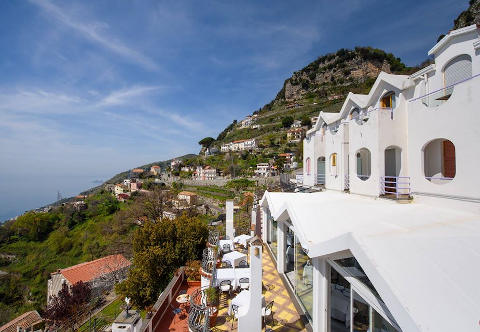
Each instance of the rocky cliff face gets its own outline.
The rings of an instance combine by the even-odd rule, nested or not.
[[[469,3],[469,8],[460,14],[454,21],[454,29],[457,29],[465,27],[474,24],[480,25],[480,0],[470,0]]]
[[[388,54],[381,50],[367,47],[358,47],[353,50],[342,49],[334,53],[323,56],[319,58],[302,69],[294,73],[290,78],[286,80],[282,89],[278,94],[274,102],[290,102],[308,97],[314,95],[322,97],[341,95],[347,91],[352,85],[357,85],[376,78],[381,70],[388,73],[395,72],[402,72],[408,70],[399,58],[395,58],[392,54]]]

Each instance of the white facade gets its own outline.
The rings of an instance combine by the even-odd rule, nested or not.
[[[451,32],[429,52],[435,55],[435,63],[410,76],[381,73],[368,95],[349,94],[339,114],[320,113],[318,123],[307,133],[304,143],[304,185],[324,184],[326,189],[348,190],[352,193],[376,197],[392,193],[407,197],[411,193],[418,197],[445,196],[478,200],[477,186],[480,182],[480,178],[475,176],[476,156],[472,151],[472,143],[480,139],[477,129],[480,124],[480,118],[476,116],[478,107],[478,96],[474,93],[480,85],[480,62],[478,52],[478,29],[473,26]],[[445,86],[454,79],[453,86]]]
[[[303,186],[323,185],[326,190],[318,193],[266,193],[260,203],[262,210],[262,237],[275,258],[277,270],[284,275],[315,332],[360,330],[368,331],[478,331],[478,309],[480,305],[480,289],[474,286],[480,272],[480,255],[480,179],[477,175],[477,165],[480,160],[476,146],[480,139],[480,47],[479,28],[471,26],[448,33],[429,53],[435,55],[435,63],[409,76],[381,73],[367,96],[349,93],[339,114],[320,113],[318,121],[304,139]]]
[[[258,165],[257,163],[257,168],[255,171],[255,175],[261,177],[267,177],[271,175],[271,167],[269,163],[259,163]]]
[[[206,167],[201,166],[197,166],[194,176],[195,179],[200,180],[212,180],[216,178],[217,176],[217,170],[214,168],[209,167],[211,166],[204,166]]]
[[[248,139],[246,140],[241,140],[235,141],[228,143],[226,143],[221,146],[221,152],[237,151],[254,150],[257,146],[256,139]]]

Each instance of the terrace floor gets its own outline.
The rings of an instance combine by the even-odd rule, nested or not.
[[[274,300],[273,311],[273,323],[268,317],[266,327],[272,331],[284,332],[307,331],[280,277],[270,256],[264,247],[262,260],[263,266],[263,293],[266,303]],[[219,311],[215,325],[211,330],[216,332],[233,331],[237,331],[237,320],[232,320],[227,312],[231,299],[224,294],[220,298]],[[188,320],[186,316],[174,316],[173,309],[167,311],[165,315],[162,319],[161,328],[157,331],[188,331]],[[190,294],[199,286],[189,288],[186,283],[180,288]],[[172,305],[176,305],[176,301],[173,301]],[[266,330],[264,325],[263,331]]]

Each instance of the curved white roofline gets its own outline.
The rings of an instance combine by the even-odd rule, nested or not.
[[[433,48],[429,50],[428,55],[431,55],[436,53],[451,40],[459,36],[476,30],[480,27],[474,24],[460,29],[450,31],[447,35],[442,38],[437,44],[433,46]]]

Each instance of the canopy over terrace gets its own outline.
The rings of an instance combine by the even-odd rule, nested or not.
[[[311,258],[348,250],[356,257],[393,315],[404,331],[447,331],[451,330],[474,331],[478,326],[478,309],[480,305],[480,288],[475,286],[480,270],[480,215],[419,204],[399,204],[391,201],[374,199],[330,191],[318,193],[265,193],[260,205],[268,207],[273,218],[280,222],[290,220],[301,243]]]

